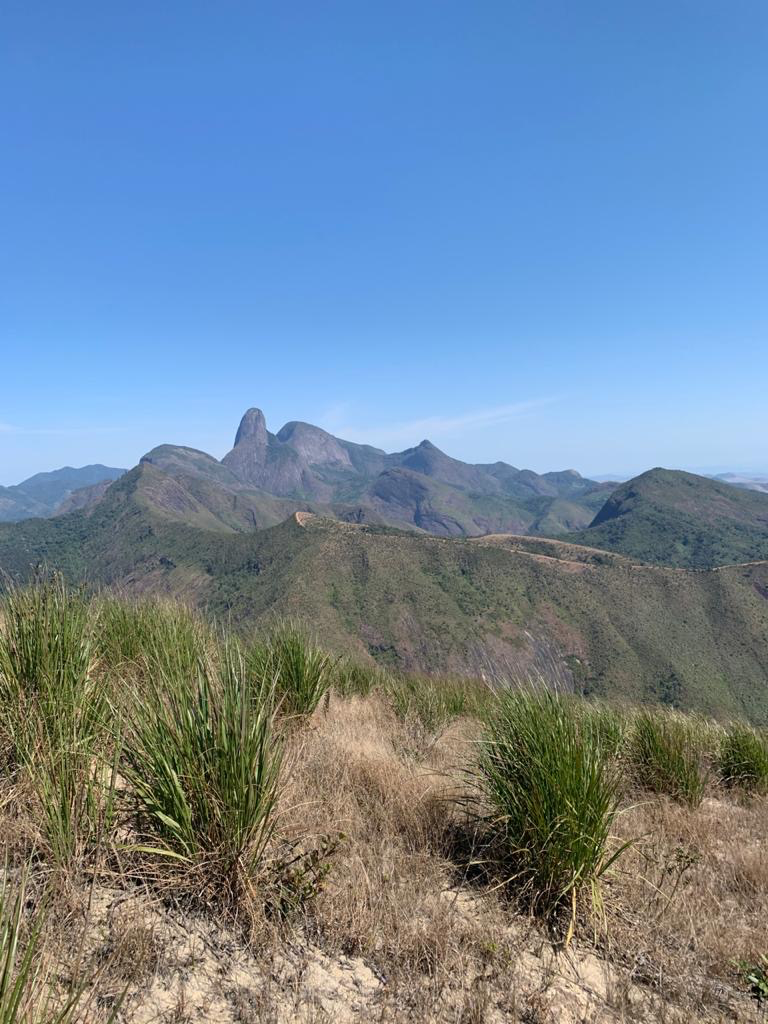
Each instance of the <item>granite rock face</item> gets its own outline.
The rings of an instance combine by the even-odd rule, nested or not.
[[[260,409],[250,408],[242,417],[235,439],[235,447],[242,445],[247,445],[255,447],[265,447],[268,443],[268,434],[264,414]]]
[[[269,431],[262,411],[253,407],[244,414],[236,434],[234,447],[221,462],[245,486],[256,488],[278,498],[320,503],[332,507],[338,518],[394,525],[447,536],[480,534],[496,530],[502,532],[523,532],[547,513],[541,502],[569,497],[569,524],[587,525],[611,487],[585,479],[573,470],[541,475],[500,462],[488,465],[472,465],[450,457],[427,439],[402,452],[389,454],[377,448],[340,439],[315,425],[292,420],[274,434]]]

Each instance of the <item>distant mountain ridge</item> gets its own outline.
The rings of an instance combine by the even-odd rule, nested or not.
[[[295,510],[311,511],[347,521],[418,530],[442,536],[472,536],[495,532],[554,534],[587,526],[610,492],[612,485],[584,479],[575,470],[538,474],[502,462],[474,465],[455,460],[427,440],[398,454],[337,438],[321,428],[299,421],[288,422],[276,434],[269,431],[262,411],[252,407],[242,417],[232,450],[220,461],[202,451],[175,445],[162,445],[143,456],[140,466],[149,466],[173,479],[162,486],[155,474],[152,487],[165,515],[185,515],[180,489],[186,492],[188,511],[198,522],[207,517],[209,527],[224,529],[244,530],[274,525]]]
[[[126,470],[94,464],[79,468],[66,467],[50,472],[38,473],[17,485],[9,487],[0,487],[0,521],[11,522],[33,517],[47,517],[71,510],[72,496],[82,489],[110,483],[121,476]]]
[[[148,452],[132,472],[138,502],[167,520],[218,532],[248,532],[276,525],[298,510],[359,524],[388,526],[447,537],[471,537],[497,533],[558,537],[620,553],[638,560],[680,567],[701,568],[768,557],[767,495],[758,488],[759,481],[728,474],[726,480],[657,468],[623,483],[590,480],[571,469],[540,474],[502,462],[471,464],[452,458],[428,440],[396,453],[338,438],[323,429],[303,421],[290,421],[274,434],[269,430],[262,410],[251,408],[241,418],[231,450],[220,460],[204,452],[180,445],[162,444]],[[80,510],[90,515],[123,471],[98,465],[37,475],[14,488],[0,488],[0,521],[54,516]]]

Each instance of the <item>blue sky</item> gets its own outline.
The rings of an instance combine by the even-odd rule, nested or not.
[[[274,430],[289,418],[313,421],[349,438],[400,449],[427,437],[451,453],[477,462],[501,459],[530,468],[633,473],[653,465],[766,470],[768,354],[768,7],[763,0],[440,2],[104,2],[5,0],[0,18],[0,367],[0,483],[11,484],[38,470],[96,461],[129,466],[157,442],[185,443],[221,455],[229,448],[241,411],[259,404]]]

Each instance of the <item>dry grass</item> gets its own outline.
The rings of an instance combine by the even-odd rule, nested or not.
[[[744,988],[734,961],[757,962],[767,945],[768,897],[768,802],[760,798],[748,803],[726,800],[721,795],[707,797],[695,811],[663,797],[640,802],[619,819],[623,834],[643,837],[628,853],[613,883],[609,902],[611,955],[628,967],[635,979],[655,985],[669,999],[704,1014],[720,1007],[737,1005]]]
[[[328,712],[316,714],[308,731],[294,737],[292,778],[285,795],[284,826],[311,841],[333,828],[345,832],[326,885],[309,908],[304,926],[330,955],[361,957],[387,982],[407,1019],[445,1019],[461,1008],[462,1019],[491,1020],[504,1004],[500,992],[514,993],[521,1021],[527,1011],[523,1004],[542,1002],[541,1019],[560,1019],[551,1009],[551,991],[557,992],[559,968],[547,979],[543,961],[519,969],[533,950],[546,950],[548,941],[532,921],[514,917],[501,895],[468,886],[453,856],[455,831],[463,823],[455,799],[465,786],[464,766],[472,757],[480,726],[462,718],[430,744],[423,761],[408,755],[408,727],[379,696],[347,701],[334,700]],[[621,1019],[718,1020],[726,1008],[745,1021],[753,1011],[733,961],[757,959],[766,942],[765,923],[768,918],[768,803],[757,799],[747,802],[708,797],[698,809],[690,810],[664,797],[630,796],[619,820],[619,838],[640,838],[609,878],[606,895],[608,933],[596,936],[595,948],[607,964],[603,999]],[[573,954],[577,962],[586,955],[584,941]],[[539,998],[532,995],[532,975],[541,987]],[[671,1005],[653,1009],[655,996]]]
[[[599,935],[592,953],[587,933],[567,956],[557,956],[534,920],[518,917],[501,895],[469,884],[452,854],[463,817],[456,802],[480,727],[473,720],[459,719],[433,740],[420,760],[408,750],[409,727],[380,695],[333,699],[301,729],[290,728],[286,737],[288,774],[279,809],[279,832],[300,849],[312,850],[327,836],[344,833],[317,892],[286,919],[266,925],[253,945],[214,916],[191,916],[119,872],[119,862],[103,865],[95,885],[58,893],[51,906],[44,944],[49,965],[59,949],[56,971],[63,992],[74,975],[91,980],[80,1020],[104,1021],[126,991],[117,1020],[273,1022],[337,1020],[469,1022],[685,1021],[750,1020],[755,1009],[733,964],[735,958],[756,960],[765,947],[768,912],[768,804],[762,799],[734,801],[720,793],[693,810],[659,796],[633,803],[619,818],[622,835],[642,837],[605,885],[609,936]],[[31,826],[18,799],[20,782],[5,781],[2,797],[3,835],[17,840],[7,848],[20,859],[28,855]],[[33,903],[42,899],[42,884],[30,890]]]
[[[20,948],[29,942],[29,923],[41,914],[37,982],[58,1001],[83,988],[76,1019],[103,1024],[113,1015],[126,1024],[180,1021],[254,1024],[351,1021],[441,1024],[578,1024],[628,1021],[695,1022],[761,1019],[737,961],[755,965],[768,950],[768,799],[711,782],[700,806],[627,788],[616,823],[619,840],[636,839],[604,880],[605,927],[585,912],[570,949],[558,953],[545,929],[468,863],[471,833],[462,802],[469,794],[467,768],[474,761],[483,726],[459,700],[437,701],[431,690],[422,701],[416,685],[391,687],[377,678],[362,696],[331,694],[304,720],[282,718],[276,726],[284,753],[274,828],[252,883],[261,911],[244,921],[200,890],[193,901],[194,865],[155,858],[149,875],[146,858],[131,851],[141,833],[125,771],[117,779],[120,798],[115,819],[76,862],[55,862],[48,850],[33,759],[10,759],[0,769],[0,833],[11,886],[29,863]],[[148,664],[135,673],[120,702],[122,721],[130,721],[130,698],[159,671]],[[116,643],[112,658],[124,666],[135,654]],[[606,737],[617,725],[610,716],[591,722]],[[624,737],[618,733],[608,746],[621,761]]]
[[[313,924],[332,951],[372,957],[384,971],[396,966],[435,972],[445,957],[443,946],[462,939],[445,933],[451,900],[439,898],[452,887],[455,869],[446,856],[456,812],[449,796],[457,784],[450,773],[450,759],[460,760],[465,739],[459,725],[432,747],[428,762],[396,756],[407,744],[407,728],[377,696],[365,699],[334,703],[328,714],[316,717],[309,732],[302,736],[294,753],[296,767],[286,799],[292,804],[286,819],[289,830],[305,830],[308,836],[321,833],[331,824],[344,834],[328,884],[311,909]]]

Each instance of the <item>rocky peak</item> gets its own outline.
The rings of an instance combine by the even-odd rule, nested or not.
[[[263,412],[257,408],[250,408],[242,417],[235,439],[235,448],[247,441],[250,445],[266,446],[268,442],[268,436],[265,418]]]
[[[336,438],[321,428],[303,422],[293,421],[284,425],[276,436],[278,441],[291,447],[303,459],[309,464],[336,464],[352,469],[348,453]]]
[[[260,409],[251,408],[243,415],[236,435],[233,449],[222,459],[222,463],[242,481],[257,486],[263,486],[265,482],[263,469],[269,454],[270,436],[267,431],[265,418]]]

